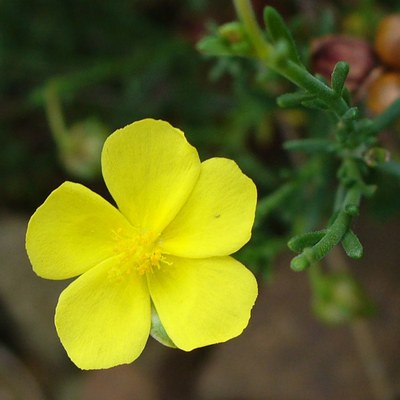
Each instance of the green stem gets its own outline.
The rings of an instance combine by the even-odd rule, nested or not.
[[[303,270],[323,258],[338,244],[349,229],[354,216],[349,210],[358,208],[361,198],[364,185],[362,178],[357,165],[354,161],[350,159],[343,160],[347,170],[347,179],[352,179],[353,183],[346,193],[343,202],[333,223],[327,228],[325,236],[313,246],[305,249],[303,252],[292,260],[291,265],[292,269],[299,271]]]
[[[292,181],[281,186],[274,192],[261,199],[258,203],[257,207],[256,216],[256,225],[259,225],[263,219],[264,219],[289,196],[296,190],[297,184],[293,183]]]
[[[327,233],[313,248],[314,261],[319,261],[336,245],[340,242],[344,235],[348,230],[353,217],[347,213],[346,208],[349,206],[358,206],[360,202],[361,192],[359,187],[355,186],[348,192],[342,207],[332,225],[328,228]]]
[[[259,26],[255,17],[253,9],[249,0],[233,0],[238,17],[242,22],[251,43],[252,43],[257,56],[265,65],[281,75],[301,88],[314,95],[326,103],[331,110],[340,118],[349,108],[345,100],[341,97],[331,88],[308,72],[304,67],[290,60],[282,60],[275,48],[265,40],[263,33]]]
[[[298,65],[289,59],[286,63],[278,66],[279,70],[276,71],[301,88],[307,91],[326,103],[333,112],[340,118],[349,108],[349,107],[342,97],[338,97],[337,93],[331,88],[308,72],[304,67]]]
[[[233,0],[237,15],[238,15],[244,26],[251,43],[253,44],[255,50],[258,57],[263,60],[267,60],[270,54],[273,50],[273,48],[270,44],[265,41],[264,36],[257,22],[250,0]]]
[[[51,132],[57,144],[62,146],[67,140],[68,133],[65,122],[59,97],[53,84],[49,82],[45,95],[45,105],[46,113],[50,127]]]

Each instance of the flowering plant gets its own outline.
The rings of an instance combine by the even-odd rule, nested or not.
[[[142,120],[117,131],[106,140],[102,153],[102,174],[117,207],[115,207],[82,185],[66,182],[54,191],[30,219],[27,235],[27,250],[36,274],[51,279],[78,278],[61,294],[56,313],[56,325],[59,336],[71,359],[82,369],[105,368],[133,361],[141,353],[150,334],[165,345],[187,350],[224,341],[239,335],[246,326],[257,294],[257,286],[253,275],[240,263],[230,256],[249,240],[255,213],[256,191],[253,182],[242,173],[233,161],[216,157],[202,162],[179,130],[162,121]],[[330,36],[311,52],[310,72],[303,56],[304,47],[296,43],[280,14],[272,6],[264,9],[264,26],[259,25],[250,0],[233,0],[239,19],[216,28],[197,45],[204,54],[220,57],[213,77],[229,72],[236,81],[235,90],[243,99],[218,128],[225,133],[216,136],[213,128],[201,130],[203,143],[218,143],[250,173],[260,190],[252,246],[244,250],[244,262],[267,277],[275,257],[287,247],[296,253],[289,266],[295,271],[305,271],[310,283],[313,311],[322,320],[330,324],[351,323],[365,365],[380,365],[370,340],[365,318],[375,308],[350,270],[345,255],[353,259],[362,258],[364,249],[354,220],[366,210],[360,206],[381,196],[380,212],[390,209],[389,200],[396,204],[400,173],[399,152],[379,133],[396,123],[400,112],[398,90],[388,97],[382,89],[382,79],[376,79],[363,100],[377,61],[377,55],[364,40],[345,40],[343,36]],[[57,91],[66,86],[62,80],[46,91],[46,105],[50,126],[60,152],[60,160],[69,172],[88,178],[98,176],[97,149],[104,141],[104,126],[87,120],[68,130],[63,122]],[[370,373],[371,385],[388,392],[382,367]],[[276,150],[279,144],[289,153],[276,166]],[[395,74],[390,72],[391,79],[383,86],[399,89]],[[386,100],[377,108],[370,105],[376,87],[378,99]],[[290,94],[287,80],[296,87]],[[394,35],[384,35],[392,44]],[[392,179],[395,183],[383,197]]]
[[[186,140],[182,132],[165,122],[147,119],[132,124],[112,134],[105,143],[102,154],[102,170],[105,181],[118,207],[116,208],[86,187],[67,181],[54,191],[32,217],[29,223],[26,240],[27,250],[35,272],[42,277],[50,279],[63,279],[80,276],[61,293],[56,312],[55,321],[58,334],[71,359],[82,369],[106,368],[133,361],[143,350],[150,332],[163,343],[188,351],[195,348],[225,341],[240,334],[246,326],[257,294],[257,286],[254,276],[239,262],[229,256],[249,240],[255,212],[256,190],[252,181],[244,175],[233,161],[221,158],[213,158],[201,163],[196,151]]]

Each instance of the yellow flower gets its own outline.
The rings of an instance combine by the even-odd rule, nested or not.
[[[155,309],[165,331],[176,347],[186,351],[196,348],[228,340],[239,335],[247,325],[257,293],[257,284],[251,272],[229,255],[241,248],[250,238],[256,203],[256,189],[252,181],[244,175],[233,161],[221,158],[212,158],[201,163],[195,149],[186,140],[183,133],[165,122],[146,119],[132,124],[113,133],[105,142],[102,153],[102,172],[107,186],[118,207],[116,208],[101,197],[80,184],[66,182],[52,192],[42,206],[38,208],[29,222],[26,239],[27,251],[34,270],[39,276],[49,279],[64,279],[80,276],[61,293],[56,310],[55,325],[61,341],[72,361],[81,369],[100,369],[131,362],[139,356],[145,345],[151,329],[151,309]]]

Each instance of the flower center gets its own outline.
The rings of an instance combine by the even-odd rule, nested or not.
[[[134,270],[141,275],[160,269],[162,263],[169,265],[169,263],[162,254],[161,249],[157,241],[158,237],[154,233],[149,232],[132,237],[124,234],[122,231],[115,231],[113,232],[116,244],[115,251],[118,255],[122,255],[121,264],[123,265],[122,270],[118,271],[121,273],[129,274]]]
[[[146,234],[147,235],[138,236],[132,244],[132,248],[128,250],[129,254],[131,251],[133,256],[132,261],[134,262],[136,270],[142,275],[148,272],[152,272],[155,268],[159,269],[163,257],[161,254],[161,249],[155,244],[153,240],[152,235]]]

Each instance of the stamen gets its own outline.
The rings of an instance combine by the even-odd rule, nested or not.
[[[109,274],[109,278],[113,281],[118,281],[135,271],[141,275],[159,270],[162,264],[171,265],[172,263],[168,261],[162,254],[162,250],[157,241],[158,236],[151,232],[147,232],[143,234],[134,236],[130,236],[120,228],[112,231],[113,237],[115,243],[114,252],[121,257],[120,267],[112,269]]]

